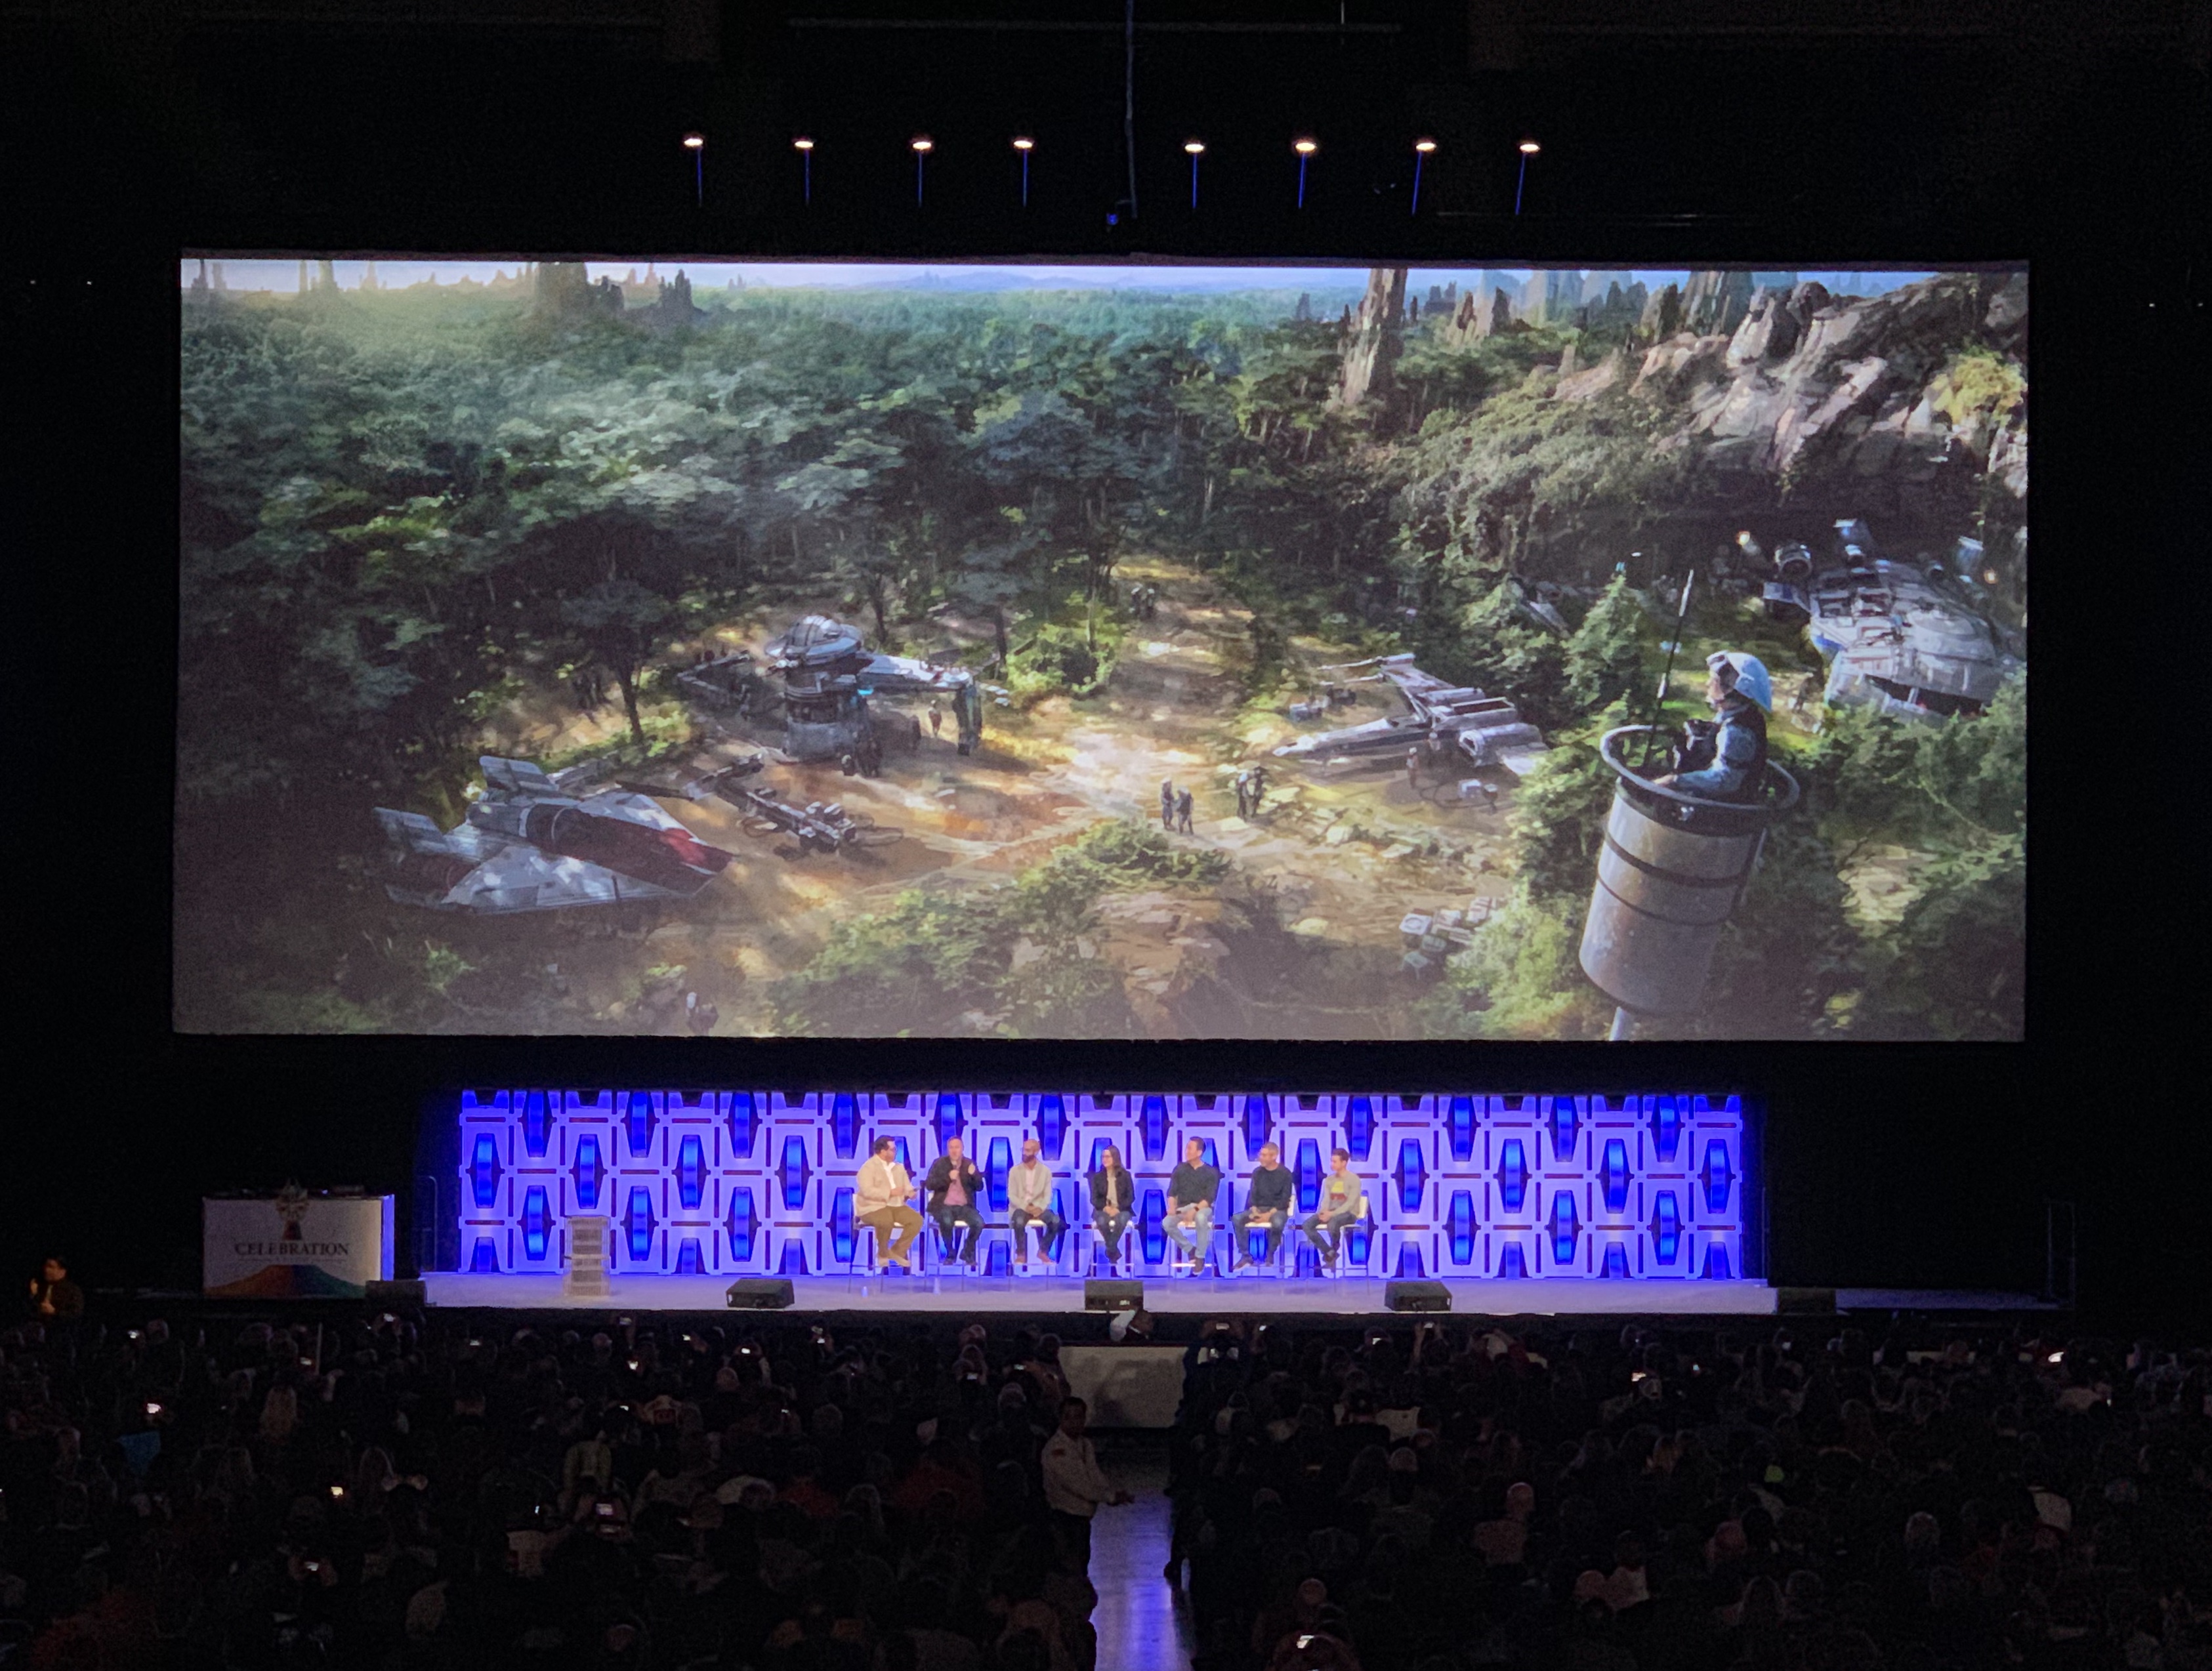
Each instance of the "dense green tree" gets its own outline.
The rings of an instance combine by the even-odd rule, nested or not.
[[[1601,708],[1636,693],[1642,685],[1644,647],[1651,633],[1644,610],[1624,574],[1617,572],[1565,646],[1565,691],[1570,700],[1583,709]]]

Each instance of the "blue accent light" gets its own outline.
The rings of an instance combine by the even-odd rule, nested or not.
[[[644,1187],[635,1187],[630,1192],[623,1225],[630,1258],[640,1262],[650,1258],[654,1221],[649,1193]]]
[[[1474,1260],[1476,1218],[1471,1192],[1462,1190],[1452,1193],[1447,1224],[1450,1261],[1456,1266],[1466,1266]]]
[[[1565,1266],[1573,1262],[1579,1235],[1579,1225],[1572,1191],[1561,1188],[1553,1193],[1549,1227],[1551,1255],[1553,1265]]]
[[[1423,1256],[1419,1248],[1409,1242],[1402,1242],[1399,1248],[1395,1275],[1401,1279],[1419,1279],[1425,1275]]]
[[[1554,1162],[1571,1162],[1576,1145],[1578,1126],[1578,1113],[1574,1098],[1566,1095],[1552,1097],[1552,1137]]]
[[[1002,1134],[992,1137],[988,1146],[985,1171],[990,1205],[994,1212],[1004,1212],[1007,1210],[1007,1176],[1013,1160],[1010,1139]]]
[[[470,1169],[470,1176],[474,1203],[481,1210],[489,1210],[495,1205],[501,1170],[498,1159],[496,1140],[489,1132],[478,1132],[473,1145]]]
[[[1717,1213],[1724,1211],[1728,1205],[1734,1174],[1730,1169],[1726,1145],[1716,1138],[1707,1143],[1702,1170],[1706,1206],[1709,1212]]]
[[[1141,1115],[1141,1138],[1146,1160],[1156,1163],[1165,1156],[1169,1123],[1167,1101],[1164,1096],[1152,1095],[1143,1098]]]
[[[629,1097],[625,1121],[629,1153],[634,1159],[650,1153],[654,1122],[654,1112],[650,1097],[643,1092],[633,1092]]]
[[[1311,1138],[1300,1139],[1297,1146],[1295,1175],[1297,1201],[1301,1212],[1311,1212],[1318,1204],[1322,1172],[1318,1143]]]
[[[523,1131],[526,1152],[530,1158],[541,1158],[546,1154],[550,1129],[546,1097],[544,1091],[532,1091],[527,1094],[525,1108]]]
[[[1372,1225],[1363,1218],[1346,1227],[1345,1234],[1344,1255],[1346,1260],[1364,1267],[1370,1258],[1373,1233]]]
[[[751,1156],[759,1122],[759,1115],[753,1095],[749,1091],[732,1093],[727,1118],[731,1137],[732,1158],[749,1159]]]
[[[1455,1163],[1466,1163],[1473,1158],[1477,1120],[1472,1097],[1457,1097],[1451,1099],[1449,1115],[1451,1153]]]
[[[1506,1212],[1516,1213],[1522,1210],[1525,1200],[1528,1176],[1526,1155],[1522,1141],[1516,1138],[1504,1140],[1501,1146],[1498,1180],[1502,1206]]]
[[[1607,1243],[1604,1251],[1601,1275],[1605,1278],[1616,1279],[1626,1279],[1630,1275],[1626,1246],[1617,1242]]]
[[[525,1257],[533,1262],[545,1258],[550,1239],[550,1218],[545,1188],[541,1185],[532,1185],[526,1191],[520,1224]]]
[[[1364,1163],[1368,1159],[1373,1129],[1373,1115],[1372,1098],[1356,1095],[1349,1100],[1346,1120],[1346,1146],[1354,1161]]]
[[[679,1244],[676,1267],[677,1274],[700,1274],[704,1269],[699,1242],[695,1238],[684,1238]]]
[[[1146,1262],[1156,1266],[1164,1258],[1167,1246],[1164,1227],[1164,1194],[1160,1189],[1146,1189],[1139,1196],[1137,1231]]]
[[[1674,1159],[1681,1132],[1681,1120],[1677,1101],[1673,1096],[1661,1096],[1656,1100],[1652,1122],[1655,1153],[1662,1162],[1670,1163]]]
[[[906,1135],[893,1136],[895,1157],[898,1164],[911,1172],[912,1167]]]
[[[758,1226],[752,1191],[749,1187],[739,1186],[732,1189],[724,1229],[732,1261],[741,1264],[749,1263],[754,1256],[756,1237]]]
[[[1203,1160],[1205,1165],[1218,1169],[1220,1164],[1215,1139],[1211,1137],[1201,1139]]]
[[[604,1170],[599,1141],[597,1134],[585,1134],[578,1142],[573,1171],[578,1203],[581,1208],[592,1209],[598,1207]]]
[[[1263,1095],[1251,1095],[1245,1097],[1243,1112],[1243,1133],[1247,1151],[1255,1152],[1267,1139],[1269,1128],[1269,1110],[1267,1100]]]
[[[675,1176],[679,1204],[684,1211],[696,1211],[700,1208],[703,1197],[705,1168],[702,1142],[696,1133],[684,1135],[679,1143]]]
[[[1525,1256],[1522,1247],[1517,1243],[1508,1245],[1503,1251],[1498,1274],[1502,1279],[1523,1279],[1528,1275]]]
[[[811,1171],[804,1139],[794,1133],[786,1137],[782,1148],[779,1173],[782,1201],[787,1211],[795,1211],[804,1208]]]
[[[836,1261],[849,1266],[854,1254],[856,1231],[854,1211],[854,1191],[849,1188],[840,1188],[834,1193],[830,1219],[830,1228],[832,1250]]]
[[[1064,1099],[1058,1094],[1048,1094],[1040,1098],[1037,1113],[1039,1138],[1043,1158],[1048,1161],[1056,1161],[1061,1153],[1066,1133],[1066,1115]]]
[[[1730,1261],[1726,1249],[1716,1243],[1709,1243],[1705,1249],[1701,1277],[1709,1280],[1729,1280],[1732,1276]]]
[[[1426,1177],[1425,1163],[1420,1143],[1408,1138],[1401,1143],[1396,1170],[1396,1178],[1401,1212],[1409,1214],[1418,1212],[1425,1192]]]
[[[786,1277],[800,1277],[809,1275],[805,1249],[797,1237],[790,1237],[784,1242],[776,1274]]]
[[[476,1273],[495,1273],[499,1269],[495,1249],[490,1238],[479,1237],[475,1240],[470,1269]]]
[[[947,1093],[939,1097],[936,1110],[936,1133],[939,1147],[962,1133],[964,1115],[960,1098],[957,1095]]]
[[[841,1158],[850,1159],[854,1156],[858,1127],[858,1098],[851,1092],[838,1092],[832,1097],[831,1127],[835,1154]]]
[[[1630,1186],[1630,1174],[1626,1141],[1619,1138],[1607,1139],[1602,1151],[1601,1184],[1604,1203],[1607,1212],[1618,1213],[1627,1210]]]
[[[1659,1264],[1670,1267],[1674,1263],[1680,1251],[1682,1230],[1682,1222],[1674,1191],[1669,1189],[1657,1192],[1650,1229],[1654,1260]]]

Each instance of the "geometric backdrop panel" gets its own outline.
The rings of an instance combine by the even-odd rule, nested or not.
[[[1618,1095],[1465,1091],[1195,1093],[990,1091],[580,1090],[523,1087],[463,1092],[454,1114],[459,1128],[459,1265],[480,1273],[556,1273],[566,1268],[570,1218],[605,1218],[611,1261],[618,1272],[729,1275],[842,1273],[864,1246],[853,1228],[854,1176],[879,1136],[890,1138],[917,1181],[955,1137],[983,1172],[985,1218],[1004,1224],[1006,1171],[1033,1136],[1055,1175],[1055,1200],[1072,1223],[1088,1219],[1087,1173],[1110,1144],[1133,1175],[1138,1212],[1128,1248],[1140,1274],[1165,1275],[1173,1247],[1164,1232],[1169,1179],[1188,1139],[1197,1139],[1224,1177],[1216,1215],[1220,1237],[1246,1201],[1261,1146],[1273,1144],[1291,1173],[1299,1217],[1313,1209],[1334,1149],[1348,1150],[1368,1210],[1346,1242],[1350,1267],[1377,1276],[1723,1280],[1745,1276],[1745,1227],[1759,1199],[1739,1097],[1675,1091]],[[1287,1257],[1299,1274],[1318,1269],[1314,1249],[1293,1230]],[[1005,1269],[1009,1245],[1000,1235],[987,1243],[991,1271]]]

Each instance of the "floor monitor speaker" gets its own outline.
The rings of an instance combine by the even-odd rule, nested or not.
[[[781,1278],[738,1279],[732,1283],[726,1292],[726,1306],[731,1309],[784,1309],[792,1306],[794,1299],[793,1285],[790,1279]]]
[[[1449,1312],[1451,1307],[1449,1292],[1441,1282],[1413,1280],[1394,1281],[1386,1284],[1385,1298],[1387,1308],[1393,1312]]]
[[[1133,1311],[1142,1307],[1143,1285],[1139,1280],[1101,1279],[1086,1279],[1085,1286],[1085,1307],[1089,1311]]]

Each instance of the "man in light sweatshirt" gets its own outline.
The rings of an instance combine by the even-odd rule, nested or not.
[[[1041,1250],[1047,1263],[1057,1262],[1066,1224],[1053,1205],[1053,1174],[1041,1158],[1041,1140],[1033,1137],[1024,1139],[1021,1161],[1008,1170],[1006,1189],[1016,1267],[1025,1269],[1028,1263],[1027,1227],[1033,1223],[1040,1227]]]

